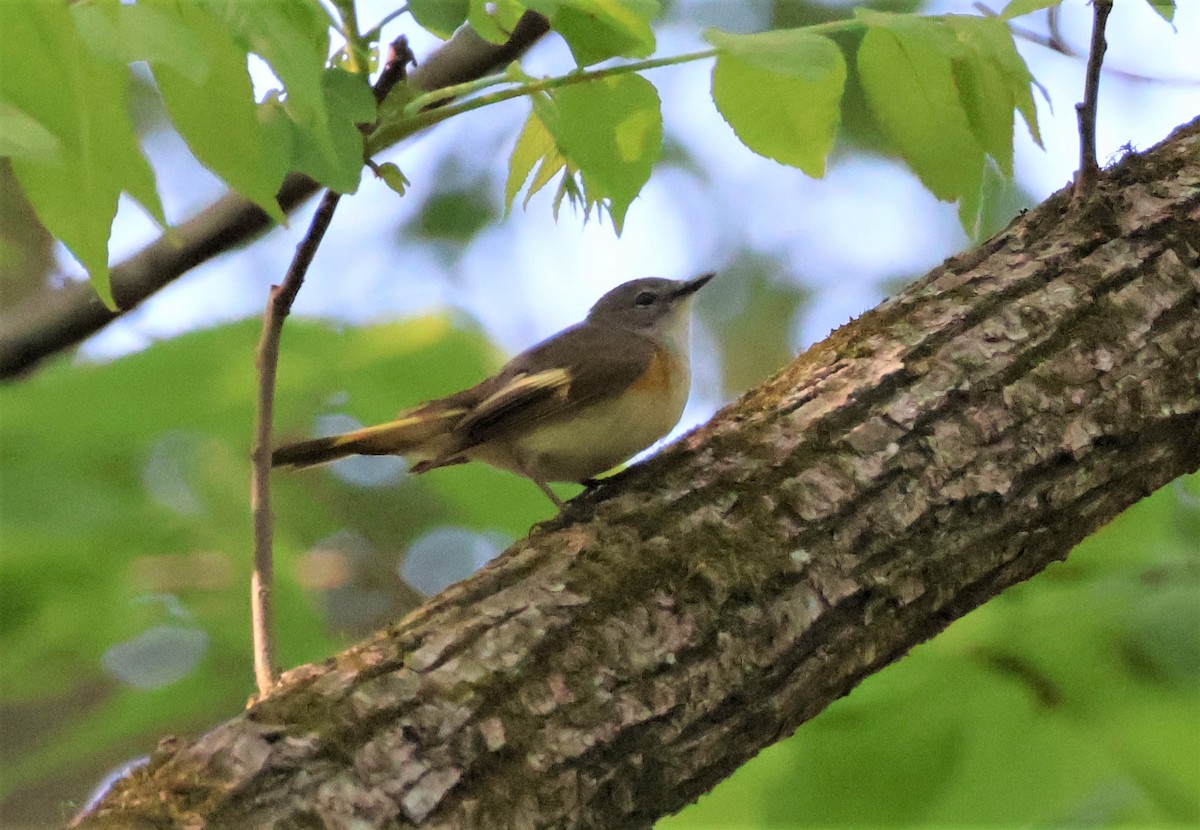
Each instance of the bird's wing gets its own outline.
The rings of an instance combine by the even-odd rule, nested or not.
[[[477,387],[479,400],[456,425],[455,430],[464,440],[464,448],[552,419],[624,390],[641,378],[655,357],[655,346],[647,339],[630,331],[626,342],[614,345],[611,334],[585,322],[517,356],[495,377]]]

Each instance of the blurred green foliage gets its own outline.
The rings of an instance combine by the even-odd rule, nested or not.
[[[761,383],[788,363],[792,356],[795,337],[794,325],[799,314],[811,300],[811,293],[795,283],[778,276],[785,266],[772,258],[747,250],[739,251],[721,271],[721,278],[708,286],[697,302],[698,313],[720,344],[721,373],[724,396],[729,399]]]
[[[254,687],[249,663],[248,586],[251,541],[248,488],[257,321],[249,321],[160,342],[144,352],[103,365],[56,365],[16,385],[0,387],[0,663],[0,723],[0,815],[37,815],[45,798],[77,798],[110,766],[149,751],[164,733],[191,734],[239,710]],[[447,524],[516,538],[554,511],[540,491],[520,479],[477,464],[419,477],[393,477],[388,486],[361,487],[327,469],[275,474],[278,634],[281,662],[288,666],[322,658],[364,630],[400,616],[420,598],[397,574],[407,545],[428,530]],[[366,422],[384,420],[404,406],[460,388],[497,368],[501,361],[477,331],[453,328],[443,317],[340,331],[323,324],[292,320],[285,331],[276,414],[277,428],[285,438],[312,435],[315,418],[341,413]],[[141,653],[148,665],[125,666],[121,676],[141,672],[152,684],[158,659],[179,660],[170,643],[196,642],[201,631],[206,650],[180,681],[151,689],[134,688],[105,666]],[[372,615],[353,614],[364,598],[374,598]]]

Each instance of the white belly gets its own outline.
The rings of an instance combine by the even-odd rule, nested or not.
[[[668,395],[630,390],[616,401],[593,405],[566,422],[551,423],[538,429],[519,443],[519,450],[524,464],[536,475],[548,481],[580,481],[597,475],[621,463],[665,436],[678,423],[686,403],[689,384],[686,380]]]

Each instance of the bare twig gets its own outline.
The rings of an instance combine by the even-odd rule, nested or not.
[[[260,695],[266,695],[279,677],[274,652],[272,591],[273,587],[272,520],[270,505],[270,481],[273,411],[280,338],[284,321],[302,284],[308,268],[331,221],[341,194],[327,189],[281,285],[271,286],[264,316],[263,329],[256,355],[256,364],[259,377],[252,479],[251,504],[254,526],[254,565],[251,581],[251,612],[255,678]]]
[[[1079,54],[1066,43],[1061,31],[1061,6],[1052,6],[1046,10],[1047,24],[1052,48],[1064,54],[1074,56]]]
[[[416,59],[409,46],[405,37],[401,36],[391,43],[388,58],[382,70],[373,87],[373,92],[376,103],[381,103],[397,83],[405,79],[408,65],[416,65]]]
[[[272,593],[273,587],[273,519],[270,506],[270,482],[273,410],[280,342],[283,324],[303,283],[307,271],[328,228],[342,194],[327,189],[282,283],[271,287],[264,315],[263,329],[256,355],[256,364],[259,377],[252,477],[251,502],[254,530],[254,562],[251,580],[251,620],[255,679],[260,696],[265,696],[278,680],[278,667],[275,655]],[[374,87],[375,99],[380,102],[394,86],[404,78],[407,65],[415,60],[405,38],[401,37],[392,43],[388,61]]]
[[[74,346],[129,311],[192,268],[273,228],[273,224],[260,207],[230,192],[197,215],[176,227],[170,239],[164,236],[112,269],[112,290],[120,311],[108,311],[88,283],[75,283],[37,294],[0,315],[0,379],[13,379],[31,370],[40,360]],[[452,39],[423,60],[422,65],[407,79],[416,90],[427,91],[489,75],[519,57],[550,30],[548,20],[538,13],[526,12],[505,44],[495,45],[483,40],[468,27],[461,29]],[[291,212],[319,190],[317,183],[305,176],[291,173],[285,180],[277,197],[283,211]]]
[[[1113,5],[1112,0],[1092,0],[1094,18],[1091,43],[1086,73],[1084,101],[1076,106],[1080,137],[1080,166],[1075,180],[1072,197],[1077,202],[1093,190],[1100,174],[1100,169],[1096,157],[1095,133],[1099,79],[1106,47],[1104,32],[1107,20]]]

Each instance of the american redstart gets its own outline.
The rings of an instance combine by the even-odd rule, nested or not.
[[[607,292],[590,310],[586,319],[516,356],[495,375],[470,388],[402,412],[397,420],[339,435],[283,446],[274,451],[271,465],[311,466],[351,455],[400,455],[420,460],[411,468],[414,473],[476,460],[529,477],[559,508],[563,504],[546,482],[567,481],[585,483],[664,437],[680,419],[689,393],[689,309],[691,297],[715,275],[709,273],[688,281],[648,278],[629,281]]]

